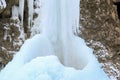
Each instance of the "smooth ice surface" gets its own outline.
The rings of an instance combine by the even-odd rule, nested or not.
[[[18,19],[19,11],[18,12],[19,8],[19,7],[14,5],[13,7],[12,5],[12,19]]]
[[[40,0],[41,10],[40,15],[41,13],[41,25],[39,25],[43,27],[41,34],[36,35],[30,39],[27,40],[23,45],[18,53],[16,53],[16,54],[11,62],[7,64],[7,66],[1,71],[0,76],[0,80],[109,80],[109,79],[105,73],[101,68],[97,60],[92,53],[92,49],[88,48],[85,43],[84,40],[74,35],[74,32],[75,28],[79,26],[79,0]]]
[[[28,14],[29,12],[28,17],[28,26],[29,28],[32,27],[33,16],[34,10],[34,5],[33,7],[34,0],[27,0],[28,4]]]
[[[24,0],[19,0],[19,13],[21,20],[21,26],[23,26],[23,22],[24,14]]]

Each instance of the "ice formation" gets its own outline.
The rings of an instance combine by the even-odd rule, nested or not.
[[[27,0],[28,4],[28,26],[29,28],[32,27],[33,16],[34,10],[33,6],[34,0]]]
[[[30,29],[32,27],[33,19],[34,10],[34,6],[33,3],[34,5],[34,0],[27,0],[27,2],[28,6],[27,4],[28,10],[28,22],[25,22],[29,24],[28,25],[27,27]],[[23,0],[19,0],[19,13],[21,21],[21,26],[23,26],[24,14],[25,1]]]
[[[0,75],[0,79],[3,80],[110,80],[101,68],[97,60],[92,53],[92,49],[88,48],[85,43],[84,40],[74,35],[73,28],[79,26],[79,0],[40,0],[42,6],[41,11],[41,25],[39,25],[43,27],[41,34],[36,35],[30,39],[27,40],[23,45],[20,50],[14,57],[12,61],[7,64],[5,68],[1,71]]]
[[[6,1],[4,0],[0,0],[0,9],[6,8]]]
[[[19,10],[18,6],[14,6],[16,5],[12,6],[12,19],[18,19],[19,11],[17,10]]]
[[[81,70],[75,70],[74,68],[66,67],[60,63],[57,57],[56,56],[52,56],[53,55],[49,56],[43,57],[38,57],[34,59],[28,63],[26,63],[23,67],[22,65],[18,71],[17,70],[15,74],[8,79],[3,79],[6,80],[110,80],[107,77],[100,73],[102,73],[102,72],[98,67],[97,65],[99,64],[94,64],[94,63],[86,67],[85,69]],[[93,69],[90,68],[92,67]],[[94,69],[96,70],[93,70]]]
[[[39,25],[41,25],[41,9],[42,5],[40,4],[42,4],[40,0],[35,0],[34,3],[34,15],[35,13],[37,17],[34,17],[33,23],[35,23],[31,28],[31,37],[32,37],[37,34],[40,34],[42,31],[43,27]]]
[[[21,20],[21,26],[23,26],[23,22],[24,14],[24,0],[19,0],[19,13]]]

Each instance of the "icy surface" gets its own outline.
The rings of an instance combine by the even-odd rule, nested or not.
[[[66,67],[62,65],[59,61],[56,56],[48,56],[44,57],[38,57],[30,61],[30,62],[23,65],[23,63],[19,63],[15,65],[13,70],[9,70],[9,71],[13,71],[11,73],[13,74],[8,74],[11,75],[8,79],[8,76],[7,74],[7,77],[4,77],[4,79],[3,78],[3,76],[1,77],[0,75],[1,79],[1,80],[81,80],[81,79],[84,80],[109,80],[105,75],[101,69],[100,70],[99,65],[93,57],[91,61],[89,62],[91,63],[87,65],[89,66],[87,66],[82,70],[77,70],[73,68],[69,67]],[[94,62],[90,62],[93,60],[94,60]],[[15,69],[18,68],[19,65],[19,69]],[[12,69],[12,65],[11,68]],[[10,63],[9,64],[10,66]]]
[[[13,7],[12,5],[12,19],[18,19],[19,11],[18,12],[19,8],[19,7],[14,5]]]
[[[12,78],[8,80],[82,80],[80,79],[85,80],[109,80],[104,76],[102,75],[104,74],[100,74],[98,73],[102,73],[101,70],[100,71],[98,67],[97,69],[97,65],[99,64],[95,64],[89,65],[82,71],[73,69],[73,68],[63,66],[59,61],[56,56],[49,56],[45,57],[38,57],[35,59],[34,59],[20,68]],[[93,67],[98,71],[93,71],[93,70],[89,68]],[[94,75],[92,74],[90,73],[94,73]],[[96,74],[98,75],[95,75]],[[99,79],[100,78],[102,79]]]
[[[9,80],[11,76],[15,76],[14,75],[17,71],[18,70],[28,62],[29,62],[33,59],[39,56],[44,56],[52,54],[54,54],[52,45],[51,44],[47,38],[45,36],[41,35],[37,35],[35,36],[31,39],[28,39],[23,45],[18,53],[14,56],[13,60],[9,63],[8,64],[3,70],[0,75],[0,79],[3,80]]]
[[[6,8],[6,1],[4,0],[0,0],[0,9]]]
[[[33,5],[34,1],[33,3],[34,0],[27,0],[28,4],[28,14],[29,12],[28,17],[28,26],[29,28],[32,27],[33,16],[34,10]]]
[[[16,53],[16,54],[11,62],[7,64],[7,66],[1,71],[0,75],[0,79],[3,80],[109,80],[109,79],[102,69],[97,60],[92,53],[92,49],[88,48],[85,43],[84,40],[74,35],[73,29],[74,30],[76,29],[75,28],[79,26],[79,0],[40,0],[42,5],[41,10],[41,23],[42,29],[41,34],[36,35],[30,39],[27,40],[23,45],[18,53]]]
[[[24,14],[24,0],[19,0],[19,13],[21,20],[21,26],[23,26],[23,22]]]

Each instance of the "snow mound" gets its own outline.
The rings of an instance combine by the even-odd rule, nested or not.
[[[28,63],[27,63],[23,66],[17,71],[16,72],[9,80],[109,80],[108,78],[101,73],[101,69],[100,71],[97,67],[94,67],[94,69],[92,65],[87,66],[90,68],[88,68],[86,67],[85,69],[81,70],[76,70],[73,68],[63,66],[59,61],[59,59],[55,56],[51,55],[51,56],[42,57],[38,57],[34,59]],[[91,67],[89,66],[92,66],[92,69]],[[98,74],[99,73],[101,74]],[[100,79],[99,78],[100,76]]]
[[[18,53],[16,53],[16,54],[11,62],[8,63],[5,68],[1,71],[0,76],[0,80],[9,80],[17,71],[18,70],[22,67],[27,63],[28,63],[33,59],[39,56],[44,56],[54,54],[53,49],[53,48],[47,37],[46,37],[43,35],[39,34],[35,36],[31,39],[26,40],[25,42]]]

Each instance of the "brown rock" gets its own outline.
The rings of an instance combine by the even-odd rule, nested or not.
[[[116,77],[114,76],[118,76],[120,77],[118,72],[114,70],[110,70],[110,66],[106,65],[107,63],[111,63],[111,66],[115,68],[116,69],[120,66],[116,65],[116,61],[118,63],[120,62],[118,54],[120,53],[120,24],[120,20],[118,16],[119,16],[117,10],[117,6],[113,4],[120,1],[120,0],[90,0],[81,0],[81,6],[80,4],[81,10],[81,18],[82,18],[80,22],[81,23],[83,27],[81,36],[89,43],[90,40],[97,41],[103,44],[105,44],[104,45],[108,51],[108,56],[103,58],[101,54],[106,54],[106,52],[102,51],[104,52],[100,51],[104,48],[99,48],[100,45],[95,47],[98,47],[96,51],[96,48],[92,46],[95,43],[91,43],[91,45],[88,45],[94,49],[95,54],[100,62],[100,63],[104,64],[103,66],[106,72],[110,75]],[[120,69],[117,70],[120,71]],[[99,52],[101,53],[98,53]],[[111,71],[113,72],[110,72]],[[113,73],[115,74],[112,74]]]
[[[115,29],[119,34],[120,32],[120,28],[116,27]]]
[[[117,45],[120,45],[120,37],[118,37],[115,41],[116,46]]]

